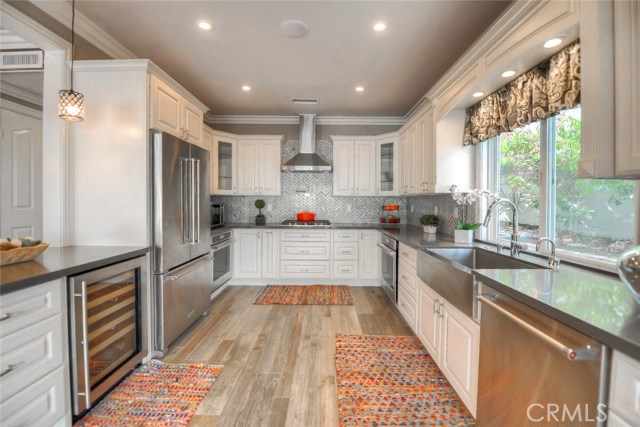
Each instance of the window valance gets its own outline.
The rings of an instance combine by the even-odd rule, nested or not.
[[[549,59],[523,74],[511,82],[467,109],[463,145],[476,144],[504,132],[509,132],[516,128],[551,116],[562,110],[573,108],[580,103],[580,45],[579,40],[559,51]]]

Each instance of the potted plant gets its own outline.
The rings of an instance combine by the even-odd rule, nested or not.
[[[420,222],[423,226],[424,232],[430,234],[435,234],[437,230],[437,226],[439,225],[439,218],[437,215],[429,214],[425,214],[420,218]]]
[[[454,235],[454,241],[458,243],[472,243],[474,230],[478,229],[481,225],[480,223],[470,223],[467,219],[467,208],[478,199],[484,196],[488,197],[490,201],[499,199],[498,196],[485,190],[476,189],[470,190],[467,192],[459,192],[455,184],[450,187],[450,191],[455,202],[462,207],[462,218],[456,221]]]
[[[261,209],[265,207],[266,204],[264,200],[260,199],[259,199],[255,201],[255,207],[259,209],[259,213],[256,217],[256,225],[264,225],[266,224],[266,220],[265,216],[261,213]]]

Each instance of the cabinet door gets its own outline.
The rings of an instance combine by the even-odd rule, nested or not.
[[[262,277],[265,278],[274,279],[278,278],[279,268],[279,261],[278,257],[279,247],[279,231],[275,230],[264,230],[262,233]]]
[[[417,121],[416,140],[416,191],[419,193],[431,193],[435,191],[435,108],[429,108],[421,118]]]
[[[378,279],[381,275],[379,257],[380,259],[380,253],[377,245],[380,240],[380,233],[376,231],[367,230],[369,231],[360,231],[359,279]]]
[[[182,127],[184,131],[184,139],[191,143],[202,145],[203,121],[203,112],[188,101],[182,98],[182,107],[181,111],[182,117]],[[211,148],[203,147],[209,150]]]
[[[376,161],[376,194],[382,196],[388,196],[397,194],[399,185],[398,180],[402,181],[398,174],[398,153],[397,142],[392,139],[379,141],[377,144]]]
[[[445,304],[444,316],[442,322],[441,357],[439,363],[441,369],[470,411],[475,415],[477,400],[477,389],[479,362],[479,346],[480,326],[468,317]]]
[[[236,139],[230,138],[221,138],[214,135],[213,138],[211,153],[211,161],[212,171],[211,176],[212,182],[211,187],[213,194],[226,195],[230,195],[237,194],[237,157],[238,144]]]
[[[415,191],[415,138],[416,132],[415,125],[412,125],[408,130],[404,136],[402,149],[403,151],[403,194],[413,194]]]
[[[419,282],[419,297],[418,306],[419,315],[417,327],[417,334],[425,347],[436,363],[439,363],[440,337],[440,316],[439,312],[440,308],[439,302],[435,293],[428,288],[423,282]]]
[[[178,137],[182,137],[181,126],[181,96],[171,87],[154,76],[152,76],[151,81],[152,104],[153,108],[151,114],[151,128],[164,131]]]
[[[261,231],[245,229],[239,229],[233,231],[235,241],[233,246],[234,250],[233,263],[234,263],[233,276],[237,278],[261,278],[261,260],[262,252]]]
[[[260,171],[258,183],[258,195],[281,195],[281,145],[280,140],[264,140],[259,142],[260,145],[259,150],[260,155],[258,159]]]
[[[354,194],[354,172],[353,168],[354,162],[354,141],[335,141],[333,148],[333,196],[348,196]]]
[[[259,143],[256,141],[240,140],[238,144],[238,163],[237,174],[238,178],[237,193],[240,195],[254,195],[258,194],[259,168]]]
[[[426,183],[425,178],[425,165],[424,160],[426,149],[425,145],[426,125],[423,115],[415,123],[414,156],[414,183],[415,193],[419,194],[425,192],[425,187]]]
[[[355,194],[359,196],[370,196],[375,195],[376,173],[376,144],[372,141],[356,141],[354,145],[354,180]]]

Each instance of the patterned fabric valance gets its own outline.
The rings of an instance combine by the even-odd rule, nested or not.
[[[528,71],[497,91],[467,109],[463,145],[476,144],[504,132],[508,132],[526,124],[550,117],[562,110],[575,107],[580,101],[580,42],[576,41],[556,54],[548,60]]]

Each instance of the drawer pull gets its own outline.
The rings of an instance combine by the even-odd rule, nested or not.
[[[350,269],[348,268],[342,268],[341,267],[340,272],[350,272]]]
[[[2,377],[9,373],[14,371],[18,369],[18,365],[9,365],[5,370],[0,373],[0,377]]]
[[[401,278],[408,281],[408,278],[404,275],[402,275]]]
[[[311,237],[307,234],[302,234],[301,237],[304,238]]]
[[[3,321],[8,319],[13,318],[17,316],[17,313],[7,313],[0,317],[0,321]]]

